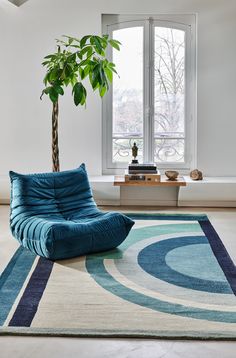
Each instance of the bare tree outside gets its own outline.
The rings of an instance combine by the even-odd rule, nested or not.
[[[181,30],[162,27],[154,27],[154,77],[153,81],[154,87],[154,161],[158,163],[171,162],[184,162],[185,120],[185,32]],[[113,162],[130,162],[131,158],[131,148],[135,140],[139,148],[139,162],[143,160],[143,72],[143,27],[134,27],[114,31],[114,35],[123,45],[120,53],[116,53],[114,58],[120,78],[115,78],[113,84]]]
[[[184,31],[170,28],[155,27],[155,62],[154,74],[155,78],[154,85],[155,96],[154,101],[154,124],[155,146],[154,157],[156,162],[179,162],[184,161],[184,143],[185,103],[184,99],[185,95],[185,35]]]

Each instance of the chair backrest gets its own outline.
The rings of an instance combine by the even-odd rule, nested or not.
[[[60,216],[66,219],[72,215],[75,211],[79,213],[80,211],[85,212],[89,209],[96,208],[96,205],[93,198],[85,166],[86,165],[82,164],[78,169],[60,172],[32,174],[20,174],[12,171],[9,173],[11,181],[11,221],[18,217],[34,216],[47,217],[47,216],[54,217]]]

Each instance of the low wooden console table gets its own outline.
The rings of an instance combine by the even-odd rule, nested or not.
[[[120,205],[126,205],[157,206],[178,206],[178,202],[179,194],[180,187],[185,187],[187,184],[184,178],[180,176],[176,181],[171,181],[165,176],[161,176],[160,182],[141,181],[125,182],[125,175],[115,175],[113,185],[116,187],[120,187]]]
[[[124,175],[117,175],[114,177],[114,181],[113,185],[116,186],[131,186],[156,187],[154,186],[175,187],[186,186],[186,182],[184,178],[182,177],[178,177],[176,180],[172,181],[165,177],[166,176],[161,176],[161,181],[159,182],[145,182],[141,181],[125,182],[125,178]]]

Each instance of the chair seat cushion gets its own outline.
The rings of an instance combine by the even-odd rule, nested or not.
[[[69,258],[90,253],[107,250],[114,248],[121,244],[125,239],[134,223],[129,217],[117,212],[103,212],[99,210],[94,202],[84,163],[78,169],[56,173],[32,174],[26,175],[10,172],[12,188],[11,197],[11,209],[10,224],[13,236],[25,247],[39,255],[53,260]]]

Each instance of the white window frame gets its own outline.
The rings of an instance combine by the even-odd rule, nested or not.
[[[154,68],[154,39],[154,26],[165,27],[184,30],[186,35],[185,48],[185,149],[185,162],[179,163],[174,162],[162,163],[157,164],[158,168],[162,171],[166,169],[177,169],[183,174],[196,167],[196,147],[197,143],[196,104],[196,15],[176,15],[157,15],[153,16],[145,15],[102,15],[103,33],[112,37],[113,30],[137,26],[143,26],[144,30],[144,39],[143,43],[144,49],[143,74],[143,120],[144,162],[152,161],[154,150],[154,88],[153,84],[154,78],[153,74]],[[103,174],[116,174],[123,173],[129,163],[118,163],[112,162],[112,153],[113,149],[112,144],[112,127],[113,123],[112,118],[112,105],[113,101],[112,94],[112,86],[103,100],[102,111],[102,133],[103,137],[102,146],[102,150]],[[107,54],[112,61],[112,50],[110,47]]]

